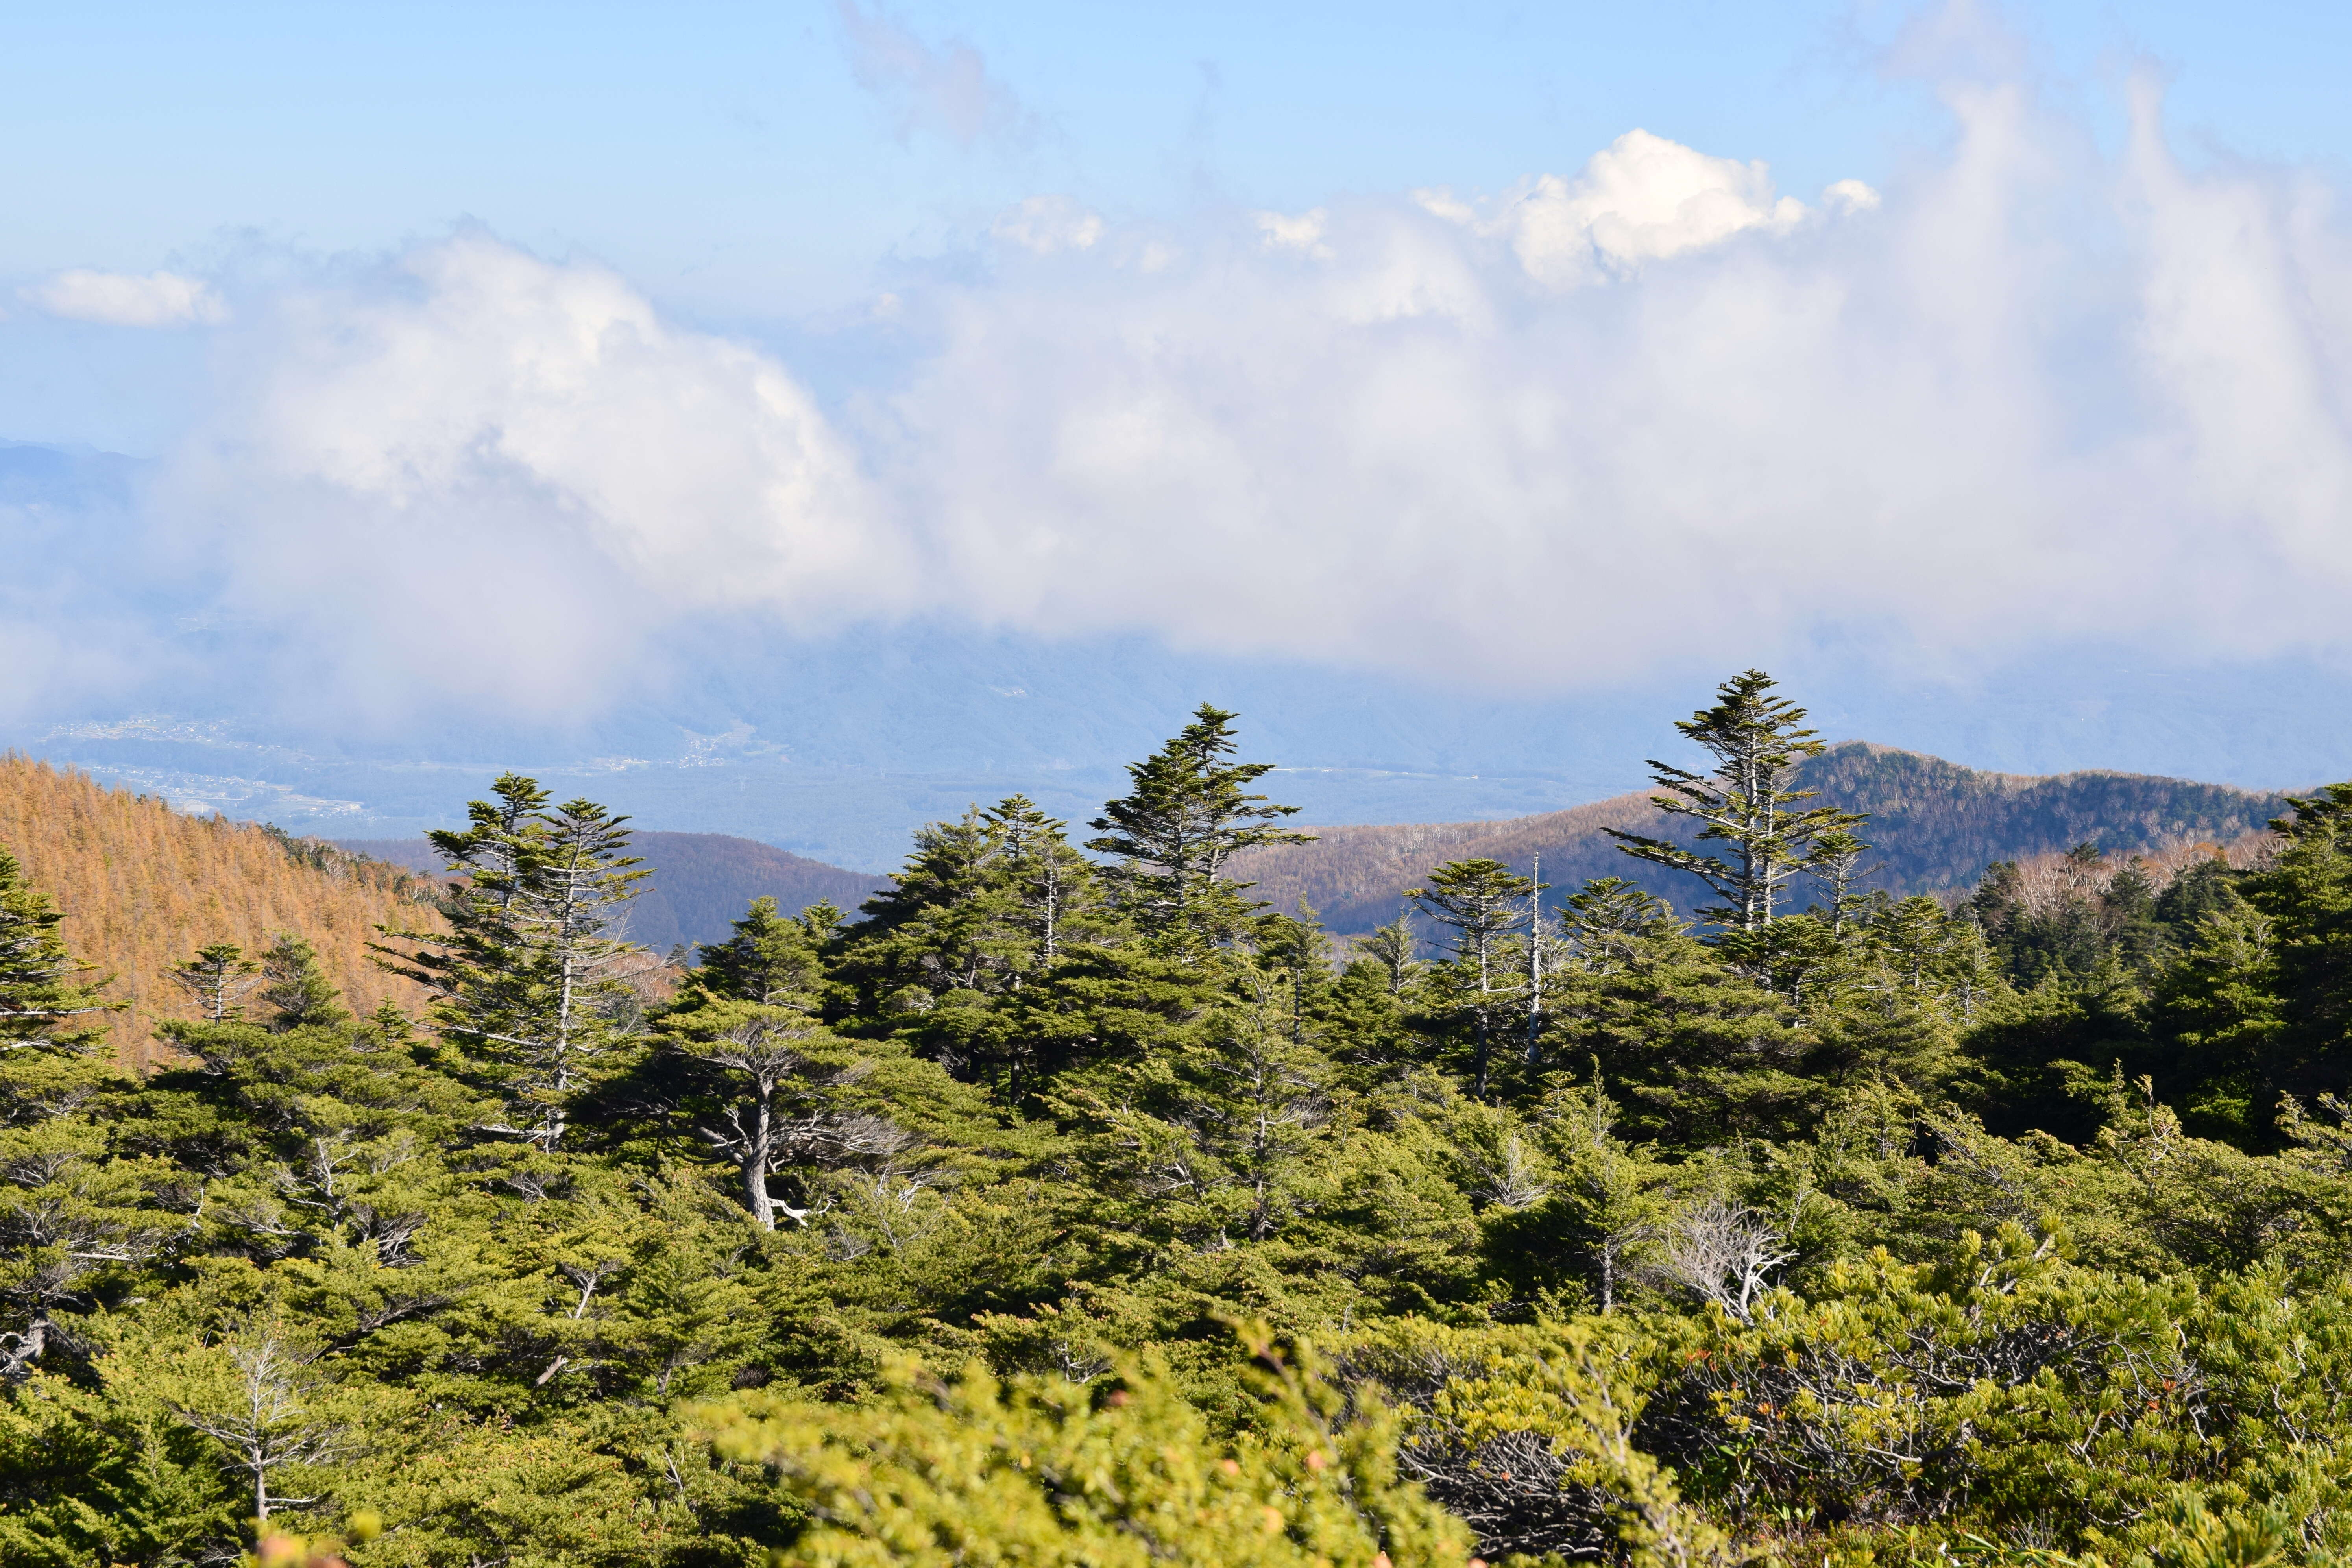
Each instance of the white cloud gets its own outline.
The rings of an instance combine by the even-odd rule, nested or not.
[[[216,423],[175,464],[167,500],[184,517],[205,519],[232,571],[226,607],[299,628],[306,648],[358,685],[465,694],[468,702],[593,702],[637,659],[648,637],[682,617],[756,608],[812,626],[887,606],[905,590],[909,568],[889,521],[877,513],[853,454],[789,372],[752,349],[668,324],[623,280],[593,266],[550,264],[487,238],[470,236],[414,252],[387,276],[293,294],[247,328],[226,359],[253,369],[225,387]]]
[[[1020,142],[1033,134],[1035,121],[1007,86],[991,75],[980,52],[962,39],[933,46],[877,4],[870,14],[856,0],[838,0],[837,8],[854,75],[861,86],[893,104],[902,136],[919,129],[938,132],[968,147],[986,138]]]
[[[1550,285],[1571,285],[1711,246],[1751,227],[1785,228],[1803,218],[1804,205],[1790,198],[1777,198],[1766,164],[1710,156],[1637,128],[1591,158],[1574,180],[1547,174],[1531,181],[1496,221],[1530,275]]]
[[[2159,639],[2171,654],[2351,650],[2352,255],[2327,184],[2238,164],[2192,174],[2170,158],[2150,99],[2120,160],[2013,85],[1952,89],[1953,148],[1873,189],[1841,182],[1811,215],[1776,195],[1767,169],[1628,135],[1568,178],[1536,178],[1502,204],[1428,192],[1327,204],[1300,217],[1223,209],[1180,227],[1116,224],[1061,198],[1037,197],[999,218],[995,266],[900,284],[891,341],[922,348],[833,418],[768,354],[669,322],[619,278],[467,237],[240,311],[214,426],[178,460],[167,490],[187,556],[224,574],[223,611],[289,629],[326,687],[471,704],[592,704],[624,688],[667,629],[731,615],[804,628],[914,613],[1041,632],[1150,631],[1181,645],[1567,689],[1675,666],[1761,659],[1818,637],[1963,665],[2062,638]]]
[[[1863,181],[1844,179],[1833,183],[1824,189],[1823,197],[1825,204],[1843,214],[1853,214],[1875,209],[1881,205],[1880,194]]]
[[[1255,220],[1267,248],[1291,250],[1327,259],[1335,254],[1323,242],[1328,225],[1328,209],[1318,208],[1293,216],[1274,212],[1259,212]]]
[[[217,293],[205,281],[162,270],[143,276],[75,269],[59,273],[46,283],[20,290],[23,298],[58,317],[113,325],[149,328],[194,323],[215,323],[226,319],[226,310]]]
[[[1775,193],[1767,169],[1629,134],[1570,179],[1539,178],[1476,222],[1447,194],[1339,205],[1288,235],[1329,253],[1318,268],[1290,266],[1258,215],[1166,273],[1010,274],[950,297],[937,354],[892,401],[894,440],[873,457],[958,608],[1035,629],[1150,629],[1181,644],[1565,687],[1636,674],[1664,661],[1721,663],[1829,635],[1948,660],[2005,655],[2051,637],[2112,637],[2248,655],[2352,644],[2339,608],[2352,584],[2352,257],[2324,188],[2242,171],[2184,174],[2147,122],[2123,165],[2012,87],[1954,90],[1955,151],[1879,192],[1833,186],[1818,220]]]
[[[1087,249],[1097,243],[1106,228],[1103,217],[1064,196],[1048,195],[1030,197],[998,216],[990,231],[995,236],[1038,255],[1048,255],[1064,249]]]

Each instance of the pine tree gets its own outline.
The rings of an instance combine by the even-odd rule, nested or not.
[[[484,1080],[506,1100],[504,1115],[484,1130],[520,1137],[542,1151],[553,1151],[563,1138],[572,1099],[590,1085],[596,1062],[615,1046],[636,1003],[627,980],[649,967],[642,949],[610,933],[646,870],[628,854],[626,821],[582,798],[551,809],[551,796],[531,779],[510,773],[495,781],[495,800],[469,803],[470,828],[428,835],[453,871],[469,879],[446,902],[448,932],[384,931],[412,947],[373,944],[381,961],[434,993],[438,1030],[482,1066]]]
[[[1117,905],[1147,941],[1171,952],[1197,954],[1241,936],[1255,908],[1241,896],[1247,887],[1224,879],[1222,868],[1235,852],[1260,845],[1306,842],[1309,836],[1271,826],[1298,808],[1265,804],[1268,797],[1246,791],[1275,764],[1225,763],[1237,750],[1231,725],[1236,715],[1204,703],[1186,728],[1152,757],[1129,766],[1132,793],[1106,805],[1105,815],[1090,824],[1100,835],[1086,847],[1117,858],[1118,863],[1104,872]]]
[[[1506,939],[1531,924],[1534,915],[1529,904],[1538,884],[1490,858],[1445,863],[1430,873],[1428,885],[1407,895],[1427,916],[1455,932],[1451,981],[1474,1029],[1473,1095],[1483,1100],[1488,1088],[1493,1018],[1501,996],[1520,991],[1517,985],[1502,984],[1500,959]]]
[[[1793,764],[1827,749],[1814,731],[1801,728],[1806,710],[1769,694],[1776,682],[1752,668],[1718,688],[1719,702],[1675,726],[1716,758],[1715,771],[1706,775],[1653,759],[1654,780],[1669,793],[1651,797],[1659,810],[1700,823],[1699,841],[1728,845],[1727,858],[1618,829],[1607,829],[1627,854],[1698,877],[1724,902],[1697,911],[1735,932],[1757,932],[1772,921],[1786,884],[1812,866],[1832,834],[1838,854],[1864,816],[1828,805],[1799,807],[1816,792],[1789,788]]]

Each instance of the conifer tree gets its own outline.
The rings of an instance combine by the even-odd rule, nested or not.
[[[198,1005],[203,1021],[216,1024],[236,1021],[243,1016],[243,997],[262,982],[261,964],[244,956],[244,949],[234,943],[212,943],[199,949],[194,956],[173,967],[168,973],[174,983],[185,990]]]
[[[1651,798],[1659,810],[1699,823],[1698,840],[1725,844],[1728,851],[1722,857],[1650,837],[1607,828],[1625,853],[1698,877],[1722,901],[1697,912],[1733,931],[1755,933],[1772,921],[1786,884],[1811,866],[1831,834],[1839,852],[1864,816],[1828,805],[1802,806],[1816,792],[1789,788],[1793,764],[1827,749],[1814,731],[1801,728],[1806,710],[1770,694],[1777,682],[1752,668],[1720,686],[1717,704],[1675,724],[1678,730],[1714,756],[1715,771],[1705,774],[1653,759],[1654,778],[1667,793]]]
[[[44,894],[26,884],[18,861],[0,849],[0,1053],[36,1047],[72,1051],[92,1045],[104,1033],[100,1018],[121,1005],[103,1000],[99,994],[107,982],[86,979],[94,967],[71,957],[58,930],[64,917]]]
[[[1086,847],[1118,858],[1104,873],[1118,906],[1147,941],[1171,952],[1196,953],[1229,942],[1242,933],[1254,907],[1241,896],[1247,887],[1225,880],[1222,868],[1235,852],[1260,845],[1303,842],[1311,837],[1271,826],[1298,808],[1267,804],[1268,797],[1247,792],[1275,764],[1228,763],[1237,748],[1231,727],[1235,714],[1203,703],[1186,728],[1151,757],[1130,766],[1131,794],[1111,802],[1091,825],[1100,835]]]
[[[278,1034],[302,1027],[331,1027],[348,1021],[351,1015],[341,1006],[338,990],[327,978],[310,942],[289,932],[280,936],[260,961],[264,981],[259,998],[271,1011],[269,1027]]]
[[[1104,934],[1096,868],[1066,838],[1066,823],[1051,817],[1024,795],[1015,794],[985,814],[1002,835],[1018,921],[1033,943],[1031,969],[1053,963],[1067,942],[1098,940]]]
[[[1637,945],[1681,929],[1664,902],[1626,879],[1611,877],[1591,880],[1564,901],[1558,917],[1561,934],[1570,944],[1577,962],[1589,972],[1606,973],[1631,961]]]
[[[1502,984],[1499,961],[1506,939],[1529,925],[1534,916],[1528,902],[1537,891],[1537,883],[1489,858],[1446,863],[1430,873],[1428,885],[1407,894],[1430,918],[1455,932],[1453,981],[1474,1026],[1475,1050],[1472,1073],[1474,1096],[1483,1099],[1487,1092],[1493,1016],[1502,995],[1517,992],[1518,985]]]
[[[1378,966],[1391,996],[1401,994],[1412,981],[1423,965],[1417,956],[1421,942],[1411,922],[1412,904],[1408,901],[1401,907],[1396,920],[1357,940],[1357,950]]]
[[[855,1058],[819,1026],[784,1008],[722,1004],[671,1015],[663,1027],[670,1049],[709,1070],[719,1080],[694,1128],[698,1138],[735,1166],[745,1208],[761,1230],[773,1230],[778,1214],[803,1226],[818,1207],[812,1197],[796,1206],[772,1191],[772,1179],[792,1167],[833,1166],[887,1157],[907,1149],[913,1141],[885,1120],[841,1104],[841,1090],[865,1076],[874,1064]]]
[[[827,904],[813,921],[783,916],[773,895],[756,897],[743,916],[730,923],[730,935],[723,942],[700,946],[700,966],[689,973],[687,984],[708,996],[737,999],[762,1006],[789,1007],[813,1013],[821,1005],[824,971],[818,931],[829,932],[839,914]]]
[[[544,1152],[557,1148],[569,1122],[570,1106],[623,1032],[616,1020],[635,1003],[627,979],[648,967],[642,949],[611,933],[646,870],[630,855],[625,820],[583,798],[555,807],[534,780],[509,773],[494,783],[495,799],[469,804],[469,828],[428,835],[453,871],[468,879],[445,902],[448,932],[385,931],[411,948],[373,944],[381,961],[433,992],[439,1031],[483,1066],[485,1080],[506,1100],[504,1115],[484,1130],[520,1137]]]

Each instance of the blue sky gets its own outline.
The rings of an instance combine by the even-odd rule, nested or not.
[[[697,637],[774,648],[931,635],[1140,648],[1564,704],[1706,682],[1746,663],[1876,674],[1981,736],[1992,690],[2064,689],[2087,668],[2195,670],[2221,726],[2282,668],[2352,693],[2352,248],[2343,222],[2352,23],[2339,8],[2284,5],[79,5],[11,16],[0,55],[0,438],[132,453],[142,464],[100,512],[0,486],[0,548],[30,566],[0,588],[0,729],[236,710],[247,731],[423,737],[424,716],[585,726],[695,694]]]
[[[1765,159],[1790,190],[1854,176],[1872,182],[1949,136],[1921,65],[1940,24],[1934,10],[1884,5],[909,5],[888,8],[680,2],[668,5],[92,5],[17,8],[0,52],[0,125],[15,153],[0,169],[0,271],[22,279],[68,266],[137,271],[211,256],[247,234],[315,251],[380,250],[472,218],[541,253],[600,256],[667,302],[712,319],[791,317],[861,296],[898,260],[937,254],[1011,200],[1053,189],[1117,214],[1174,216],[1209,199],[1282,208],[1436,184],[1486,191],[1581,159],[1635,125],[1717,155]],[[2121,133],[2120,74],[2142,61],[2166,73],[2173,130],[2189,150],[2336,166],[2352,142],[2352,112],[2341,89],[2352,12],[2273,1],[2232,5],[2046,4],[1998,15],[2026,74],[2112,143]],[[1003,112],[967,124],[939,107],[954,72],[929,81],[888,51],[890,37],[948,65],[970,50]]]

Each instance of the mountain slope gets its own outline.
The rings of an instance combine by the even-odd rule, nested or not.
[[[677,943],[716,942],[757,896],[772,895],[787,913],[827,899],[854,917],[860,904],[888,881],[884,876],[844,869],[753,840],[728,835],[644,831],[634,833],[634,853],[644,858],[653,873],[629,908],[627,936],[661,952]],[[342,839],[341,848],[431,875],[442,871],[445,863],[425,839]]]
[[[65,913],[64,934],[74,953],[116,977],[108,995],[131,1005],[110,1022],[110,1039],[124,1064],[141,1068],[155,1058],[150,1032],[160,1019],[194,1016],[193,1006],[164,972],[205,943],[226,940],[257,952],[284,931],[310,940],[349,1006],[362,1014],[391,999],[415,1015],[425,1005],[418,988],[372,965],[364,947],[379,925],[438,925],[438,914],[420,900],[429,889],[404,871],[282,838],[257,826],[180,815],[161,800],[102,787],[88,777],[14,754],[0,755],[0,846],[19,859],[29,883],[49,895]]]
[[[2222,842],[2259,830],[2285,809],[2286,796],[2147,775],[2096,771],[2040,776],[1990,773],[1885,746],[1848,742],[1801,765],[1799,781],[1823,799],[1872,816],[1861,834],[1874,846],[1873,886],[1901,893],[1968,887],[1991,861],[2023,858],[2090,841],[2124,854],[2189,842]],[[1553,905],[1585,880],[1609,875],[1628,877],[1687,910],[1706,900],[1696,879],[1635,860],[1619,851],[1606,828],[1687,838],[1642,792],[1552,813],[1505,821],[1319,828],[1314,844],[1260,849],[1234,858],[1233,873],[1257,885],[1256,896],[1286,911],[1305,899],[1336,931],[1360,931],[1393,918],[1403,892],[1438,863],[1484,855],[1526,870],[1538,863]]]

